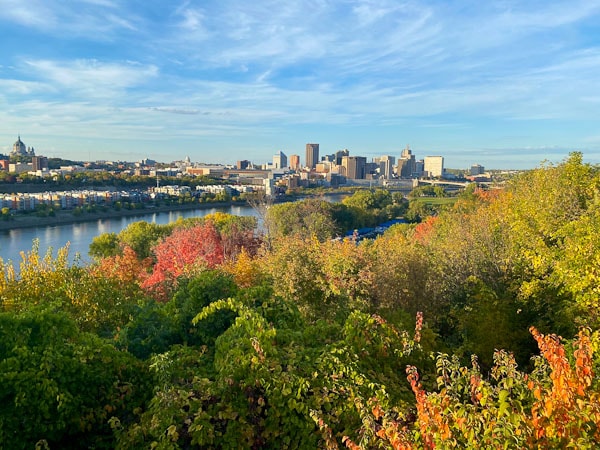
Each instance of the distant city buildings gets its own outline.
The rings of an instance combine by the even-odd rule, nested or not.
[[[349,156],[349,150],[347,149],[342,149],[344,150],[340,150],[335,153],[335,164],[339,166],[343,165],[342,164],[342,158],[345,156]]]
[[[333,153],[320,157],[320,145],[316,143],[305,143],[305,152],[306,164],[302,167],[300,154],[293,154],[289,157],[281,150],[273,155],[272,160],[262,164],[254,164],[248,160],[240,160],[234,165],[210,164],[193,163],[189,156],[179,161],[173,161],[169,167],[150,159],[143,159],[135,163],[119,162],[104,162],[104,166],[112,166],[112,168],[97,168],[90,162],[70,168],[48,170],[48,158],[35,155],[34,149],[26,147],[19,135],[17,140],[13,145],[10,157],[0,155],[0,169],[18,174],[27,173],[31,176],[45,177],[59,176],[76,171],[95,170],[114,170],[119,173],[129,173],[133,175],[163,177],[202,176],[220,179],[238,186],[251,186],[277,193],[297,187],[324,186],[338,186],[346,183],[369,185],[378,184],[386,186],[407,184],[409,179],[414,183],[419,177],[439,178],[450,177],[468,179],[477,181],[491,178],[482,165],[474,164],[462,173],[445,173],[443,156],[428,156],[418,161],[408,145],[401,150],[399,158],[389,154],[374,157],[369,162],[365,156],[350,155],[349,149],[338,150]]]
[[[36,156],[35,151],[33,147],[27,147],[21,139],[19,134],[16,142],[13,145],[9,156],[0,155],[0,169],[19,174],[20,173],[31,172],[42,177],[42,174],[47,173],[48,167],[48,158],[41,156]],[[31,162],[25,162],[30,158]]]
[[[343,156],[342,159],[343,174],[349,179],[365,179],[366,175],[366,157],[356,156]]]
[[[397,176],[403,178],[410,178],[418,175],[422,171],[417,171],[417,167],[415,157],[412,152],[408,145],[407,145],[405,149],[401,152],[401,156],[398,162],[397,171]]]
[[[273,168],[276,169],[283,169],[288,167],[288,165],[287,156],[281,151],[274,155],[273,158]]]
[[[470,174],[471,176],[475,176],[480,175],[485,173],[485,169],[484,166],[477,164],[475,164],[471,166],[470,170]]]
[[[385,179],[392,179],[394,174],[395,157],[387,155],[372,159],[375,164],[376,164],[379,175]]]
[[[424,174],[429,177],[434,178],[439,178],[443,177],[444,171],[444,158],[441,156],[426,156],[424,159]]]
[[[300,165],[300,156],[296,154],[292,154],[294,155],[290,155],[289,163],[290,169],[295,171],[300,170],[301,166]]]
[[[241,161],[237,161],[236,168],[239,170],[245,170],[251,167],[251,162],[247,160],[239,160]]]
[[[414,173],[416,177],[419,177],[423,175],[424,171],[424,160],[416,160],[415,162],[415,166]]]
[[[10,163],[9,166],[9,172],[20,174],[20,173],[24,173],[28,172],[32,170],[32,165],[28,163]]]
[[[311,143],[306,143],[306,151],[305,166],[310,170],[314,169],[319,161],[319,144]]]
[[[32,170],[35,171],[40,171],[47,170],[48,168],[48,158],[41,156],[33,156],[32,159]]]

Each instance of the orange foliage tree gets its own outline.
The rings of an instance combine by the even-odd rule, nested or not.
[[[91,266],[91,271],[98,276],[113,278],[125,283],[133,283],[138,282],[152,265],[152,261],[149,257],[140,261],[137,254],[130,246],[124,245],[122,250],[122,254],[101,258],[97,265]]]
[[[381,440],[383,445],[394,449],[433,448],[541,448],[545,449],[564,448],[597,448],[600,444],[600,396],[594,384],[592,343],[589,329],[582,329],[574,341],[573,361],[569,360],[565,347],[558,336],[542,334],[532,327],[531,332],[539,347],[541,355],[536,358],[536,369],[530,375],[519,371],[511,355],[503,351],[496,352],[490,380],[485,380],[474,357],[472,368],[461,367],[456,358],[440,355],[437,362],[439,392],[429,393],[422,388],[416,368],[411,366],[407,368],[408,379],[416,399],[416,416],[413,424],[400,421],[394,412],[383,410],[376,402],[372,401],[373,432]],[[345,443],[350,448],[362,448],[351,442]]]

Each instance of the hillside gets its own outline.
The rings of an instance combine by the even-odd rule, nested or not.
[[[64,252],[42,259],[33,248],[22,267],[4,267],[0,290],[0,441],[5,449],[51,448],[185,449],[192,448],[304,449],[445,448],[595,448],[600,445],[599,326],[600,237],[599,168],[583,163],[581,154],[573,153],[561,164],[544,166],[516,177],[502,190],[467,190],[417,223],[395,225],[375,240],[331,239],[344,230],[373,225],[411,210],[402,199],[382,190],[361,191],[338,204],[312,199],[265,207],[264,232],[258,233],[255,219],[216,214],[163,226],[139,221],[118,234],[99,235],[90,248],[96,262],[86,267],[69,266]]]

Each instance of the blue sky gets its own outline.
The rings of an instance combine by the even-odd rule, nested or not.
[[[37,154],[84,160],[138,160],[147,157],[165,162],[190,156],[192,161],[232,163],[242,158],[264,163],[280,150],[303,157],[306,142],[318,142],[324,155],[348,147],[350,154],[371,157],[387,154],[397,156],[408,143],[417,157],[444,155],[446,167],[465,168],[477,162],[491,168],[526,168],[538,166],[543,160],[560,161],[572,150],[582,151],[588,162],[600,163],[600,1],[507,0],[503,1],[299,0],[292,1],[248,0],[161,1],[155,0],[0,0],[0,151],[9,151],[19,132],[26,145],[35,147]]]

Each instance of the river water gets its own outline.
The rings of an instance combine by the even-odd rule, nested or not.
[[[118,233],[132,223],[139,221],[145,221],[158,224],[167,224],[175,221],[179,218],[203,217],[216,212],[221,212],[241,216],[258,216],[257,212],[250,206],[224,206],[213,208],[145,214],[119,218],[101,219],[94,221],[80,223],[9,230],[0,232],[0,256],[5,262],[10,260],[17,264],[21,261],[20,252],[31,250],[34,239],[39,239],[39,253],[44,256],[51,248],[55,256],[58,249],[69,243],[69,250],[70,260],[74,259],[75,254],[79,254],[80,260],[85,263],[91,260],[88,254],[89,246],[93,238],[103,233],[113,232]]]

